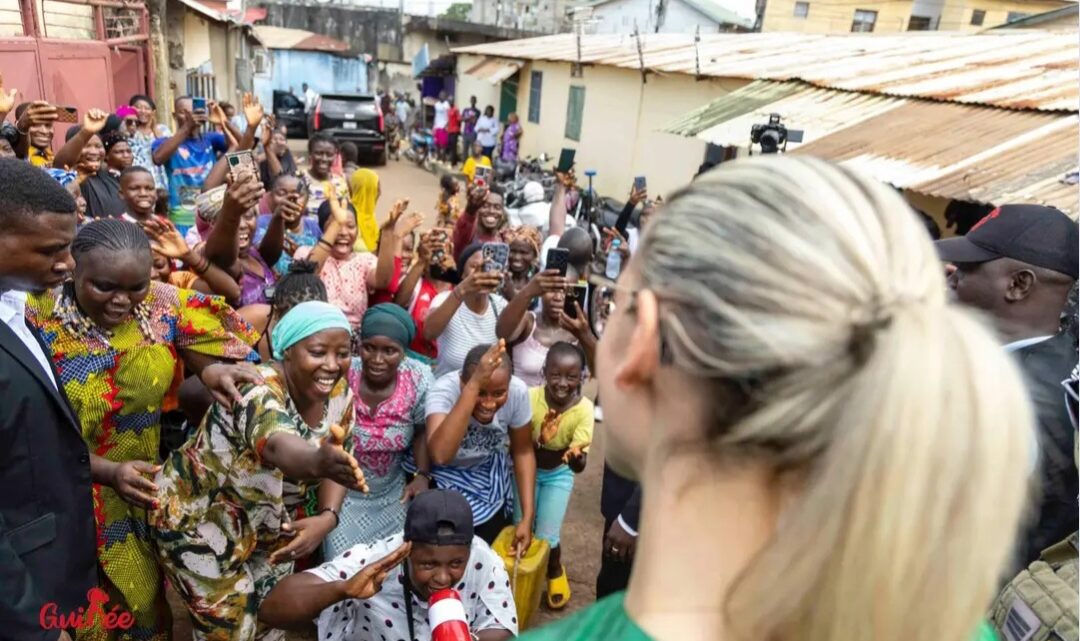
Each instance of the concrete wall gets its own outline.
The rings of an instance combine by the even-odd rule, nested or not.
[[[297,3],[262,3],[267,10],[266,25],[302,29],[329,36],[347,42],[353,51],[368,54],[385,59],[392,59],[396,56],[378,56],[381,44],[386,51],[388,45],[395,51],[400,45],[399,37],[400,17],[396,10],[334,5],[309,5]]]
[[[285,50],[270,50],[272,73],[267,76],[255,76],[256,93],[263,105],[272,105],[273,90],[288,91],[291,87],[300,96],[302,84],[306,82],[318,93],[369,93],[367,66],[364,61],[356,57],[347,57],[321,52]]]
[[[599,22],[596,26],[596,33],[632,33],[636,25],[642,32],[655,32],[655,15],[657,2],[653,0],[615,0],[598,6],[593,9],[593,18],[598,18]],[[670,0],[660,33],[693,33],[699,28],[702,33],[711,33],[720,31],[719,24],[679,0]]]
[[[462,108],[468,105],[470,96],[476,96],[481,110],[487,105],[493,105],[497,114],[499,108],[500,86],[490,84],[464,72],[476,65],[484,58],[479,56],[462,54],[457,56],[456,66],[457,70],[457,82],[455,96],[456,103]],[[527,113],[527,109],[522,114],[522,121]],[[519,102],[519,110],[522,103]]]
[[[794,17],[795,0],[768,0],[762,31],[783,31],[813,33],[850,33],[855,9],[878,11],[874,32],[894,32],[907,31],[911,15],[924,15],[927,9],[909,0],[809,0],[809,14],[804,18]],[[941,5],[937,30],[977,31],[1004,23],[1010,11],[1034,14],[1062,7],[1069,3],[1061,0],[951,0]],[[982,25],[971,25],[971,18],[974,10],[985,10],[986,14]]]
[[[598,170],[594,184],[601,194],[621,199],[627,196],[634,176],[646,174],[651,195],[666,194],[688,183],[703,159],[705,143],[699,140],[658,132],[664,125],[687,112],[746,84],[743,80],[714,80],[696,81],[691,77],[674,74],[663,76],[650,75],[646,84],[642,85],[640,72],[600,66],[585,67],[582,78],[571,78],[570,64],[533,61],[521,69],[518,99],[518,111],[525,129],[521,152],[525,156],[545,154],[556,158],[563,147],[576,149],[577,174],[584,180],[585,169]],[[564,138],[570,86],[586,88],[580,142]],[[530,81],[533,69],[543,73],[539,123],[527,122]],[[497,106],[498,88],[490,88],[486,102],[478,92],[479,83],[461,74],[457,99],[463,105],[471,93],[477,93],[481,105],[489,102]],[[459,69],[468,68],[463,55],[459,60]]]

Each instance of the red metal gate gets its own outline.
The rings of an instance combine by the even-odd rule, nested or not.
[[[151,59],[149,54],[148,15],[142,1],[89,0],[0,0],[0,19],[13,13],[17,1],[21,20],[21,31],[9,21],[1,26],[9,28],[0,40],[0,68],[3,72],[5,88],[18,88],[20,101],[43,99],[54,104],[77,107],[80,113],[95,107],[111,111],[137,93],[146,93],[153,84]],[[61,129],[56,138],[57,144],[63,141]]]

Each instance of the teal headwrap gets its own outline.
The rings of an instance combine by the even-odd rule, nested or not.
[[[392,303],[382,303],[369,308],[363,316],[360,331],[362,340],[376,336],[384,336],[400,344],[403,349],[407,349],[416,336],[416,326],[408,312],[400,306]]]
[[[351,333],[350,325],[344,313],[337,307],[323,301],[309,301],[298,304],[282,317],[273,330],[271,336],[274,349],[273,356],[276,360],[282,360],[285,350],[302,340],[326,329],[343,329]]]

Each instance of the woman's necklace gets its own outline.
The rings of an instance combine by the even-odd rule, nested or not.
[[[113,331],[99,326],[83,312],[78,305],[74,291],[74,284],[69,280],[63,286],[55,307],[54,314],[61,322],[62,327],[73,335],[82,338],[89,338],[98,337],[107,341],[113,337]],[[147,339],[154,339],[148,306],[145,300],[133,309],[132,315],[141,331]]]

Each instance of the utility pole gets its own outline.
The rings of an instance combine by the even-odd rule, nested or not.
[[[404,24],[405,20],[404,13],[404,0],[399,0],[398,5],[398,40],[399,60],[405,63],[404,42]]]

